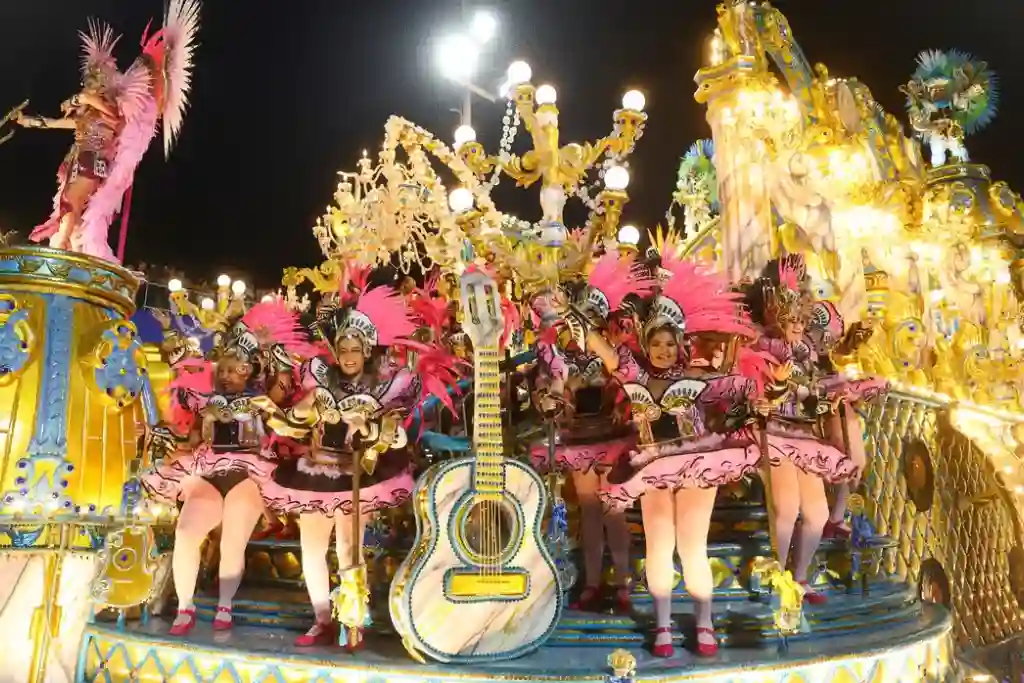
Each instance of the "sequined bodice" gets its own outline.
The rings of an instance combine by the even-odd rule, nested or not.
[[[202,418],[203,440],[216,451],[223,452],[251,450],[259,447],[262,434],[262,423],[259,413],[251,403],[252,394],[214,394],[209,397],[200,414]]]
[[[115,126],[97,110],[87,107],[85,113],[79,115],[76,122],[75,141],[79,150],[101,153],[108,153],[112,150],[116,137],[117,131]]]

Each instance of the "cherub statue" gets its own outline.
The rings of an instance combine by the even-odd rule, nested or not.
[[[123,198],[133,181],[134,173],[162,121],[165,154],[169,153],[182,125],[192,74],[192,58],[200,8],[200,0],[170,0],[163,28],[154,34],[143,34],[142,53],[125,72],[120,72],[112,52],[119,39],[106,24],[93,22],[80,34],[83,45],[82,90],[61,104],[62,117],[55,119],[18,112],[17,123],[26,128],[73,130],[75,139],[58,172],[58,188],[51,217],[32,232],[31,239],[37,243],[47,239],[51,247],[76,251],[112,261],[117,261],[107,241],[107,231],[115,215],[121,211]]]
[[[964,138],[982,129],[995,118],[998,98],[997,78],[984,62],[975,60],[971,55],[957,51],[923,51],[918,57],[918,66],[910,81],[900,89],[907,97],[908,116],[913,129],[930,148],[932,165],[936,167],[945,164],[948,156],[952,156],[955,161],[964,163],[969,160]]]

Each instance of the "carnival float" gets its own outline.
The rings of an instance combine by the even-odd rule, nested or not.
[[[909,129],[880,107],[865,84],[806,61],[783,14],[766,2],[723,3],[696,86],[712,133],[685,153],[665,223],[644,236],[621,220],[629,198],[629,158],[646,125],[644,94],[628,91],[605,138],[563,144],[555,88],[534,85],[528,64],[513,63],[501,142],[494,154],[464,125],[450,144],[400,116],[386,122],[382,147],[340,176],[331,207],[313,229],[324,262],[285,270],[280,293],[253,304],[227,279],[216,296],[195,301],[177,282],[157,338],[146,339],[134,302],[137,278],[117,264],[106,235],[158,125],[169,152],[184,112],[199,10],[196,0],[172,0],[162,30],[143,41],[143,55],[123,73],[112,60],[113,33],[97,24],[84,33],[83,87],[53,120],[14,110],[7,123],[75,131],[75,144],[62,166],[54,214],[33,236],[50,246],[0,248],[0,415],[6,445],[0,458],[1,681],[299,681],[598,680],[871,682],[1020,680],[1024,619],[1023,320],[1024,272],[1021,198],[968,156],[966,139],[993,119],[998,90],[987,64],[960,52],[925,51],[905,88]],[[502,180],[539,190],[539,221],[501,212],[491,195]],[[568,201],[587,206],[585,224],[565,225]]]

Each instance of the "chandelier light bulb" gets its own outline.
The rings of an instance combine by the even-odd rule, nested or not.
[[[180,291],[183,289],[183,282],[179,279],[175,278],[168,281],[167,286],[168,290],[172,293]]]
[[[625,245],[634,246],[638,245],[640,238],[640,232],[638,228],[630,223],[621,227],[618,233],[618,242]]]
[[[454,212],[460,214],[469,211],[474,206],[474,198],[472,192],[464,187],[453,189],[449,195],[449,205]]]
[[[530,82],[532,75],[532,70],[528,63],[524,61],[515,61],[509,67],[507,73],[508,81],[509,85],[513,87],[519,85]]]
[[[213,299],[209,297],[204,297],[201,301],[201,308],[208,311],[214,309],[215,303]]]
[[[628,170],[621,166],[613,166],[607,169],[604,180],[606,188],[613,191],[621,191],[625,190],[629,183],[630,177]]]
[[[240,280],[235,280],[231,286],[232,292],[236,295],[240,296],[244,294],[246,290],[246,284]]]
[[[274,298],[271,294],[266,294],[261,298],[261,302],[264,303],[268,303],[273,302]]]
[[[622,107],[625,109],[640,112],[644,110],[646,103],[646,98],[642,92],[634,89],[625,93],[622,99]]]
[[[217,279],[217,285],[222,288],[230,287],[231,282],[231,277],[225,274],[221,274]]]
[[[476,132],[470,125],[461,125],[454,131],[454,140],[456,147],[460,146],[467,143],[476,141]]]
[[[555,88],[548,83],[537,88],[535,95],[536,102],[540,105],[552,105],[556,103],[557,99],[557,92]]]

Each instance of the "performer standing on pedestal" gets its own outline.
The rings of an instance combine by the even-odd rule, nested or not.
[[[181,127],[191,82],[192,56],[199,18],[200,0],[171,0],[162,30],[142,38],[142,53],[125,72],[119,72],[113,51],[119,39],[106,24],[92,23],[83,34],[82,90],[61,104],[62,117],[58,119],[20,114],[16,122],[27,128],[74,130],[75,141],[58,171],[58,189],[50,219],[35,228],[30,238],[37,243],[47,239],[51,247],[76,251],[111,261],[117,260],[107,241],[107,232],[114,215],[126,210],[125,193],[130,189],[136,169],[156,133],[158,123],[162,121],[165,155],[169,153]]]

